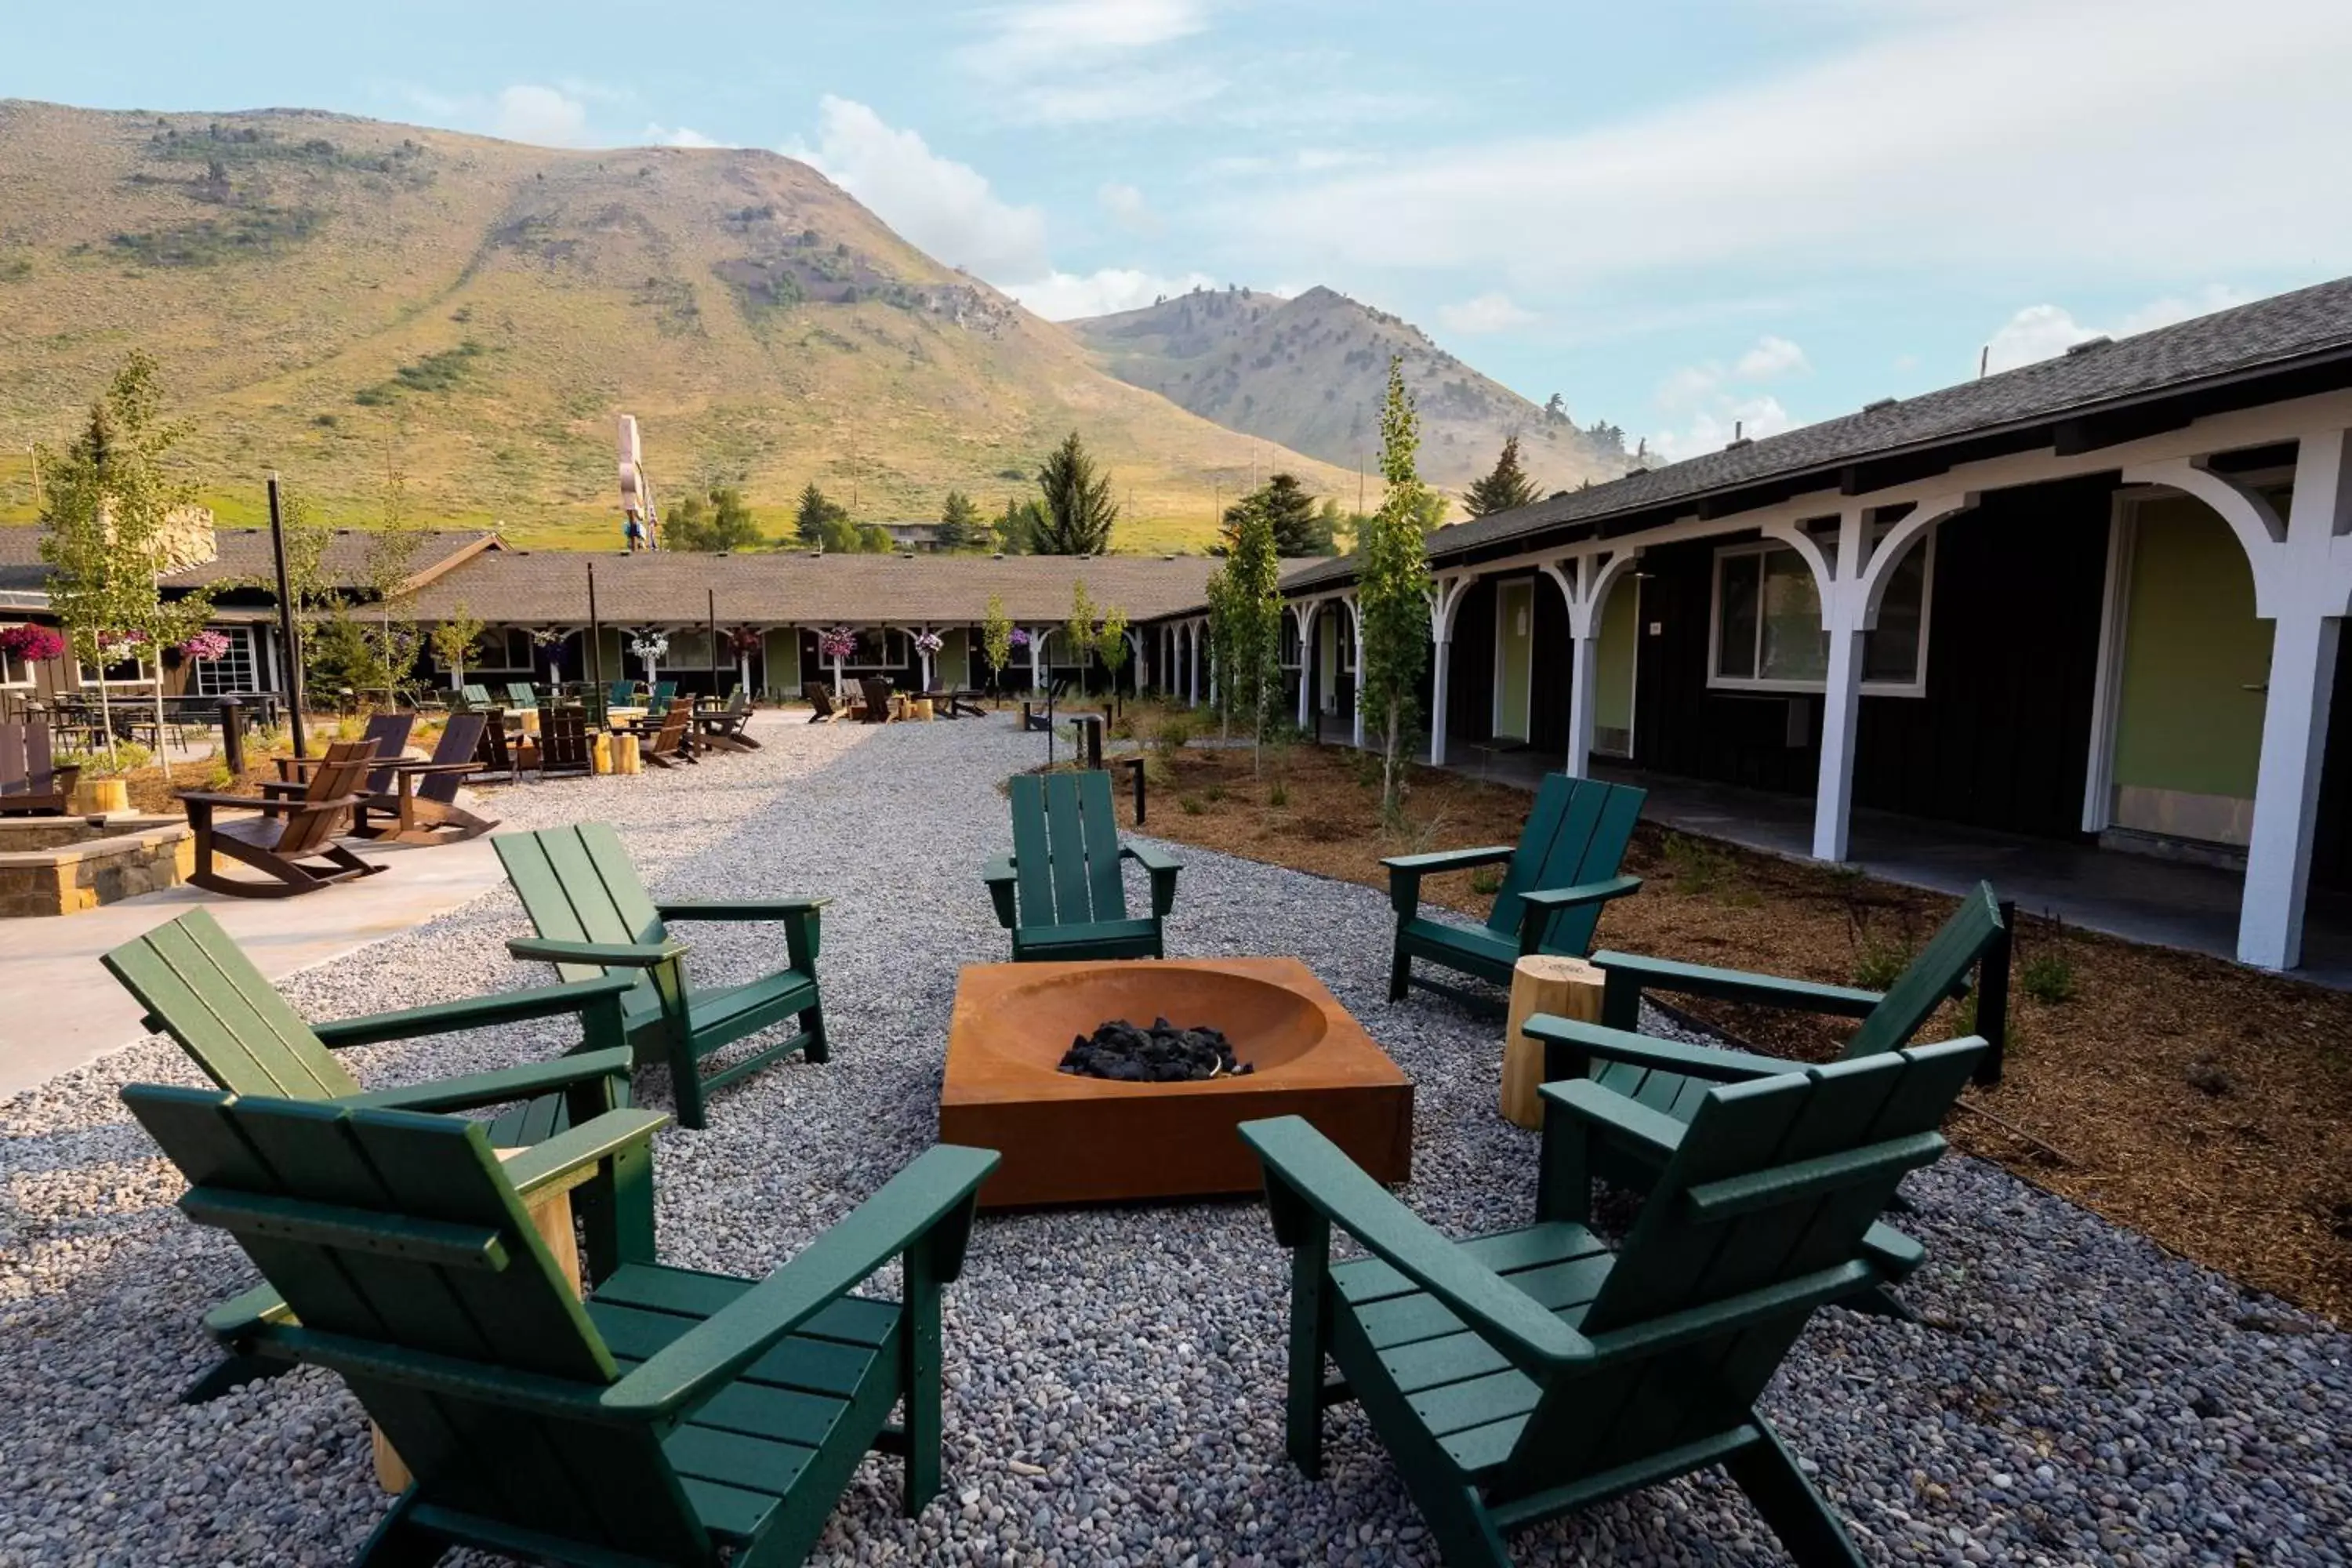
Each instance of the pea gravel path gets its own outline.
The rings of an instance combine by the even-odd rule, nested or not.
[[[2352,1340],[1977,1162],[1953,1158],[1912,1182],[1932,1261],[1908,1294],[1937,1327],[1822,1314],[1767,1403],[1874,1562],[2344,1563],[2352,1551]],[[1283,1260],[1255,1205],[1239,1203],[983,1220],[964,1280],[948,1294],[948,1493],[918,1522],[897,1517],[897,1462],[870,1459],[835,1515],[817,1560],[840,1563],[1409,1563],[1432,1561],[1420,1522],[1357,1414],[1337,1415],[1323,1482],[1303,1481],[1280,1450]],[[866,729],[762,721],[766,750],[665,775],[507,789],[497,808],[518,826],[597,816],[616,823],[653,885],[669,894],[830,892],[822,972],[837,1045],[830,1065],[774,1069],[717,1099],[709,1132],[663,1134],[657,1163],[664,1256],[687,1264],[754,1273],[786,1259],[932,1139],[942,1041],[957,965],[1003,954],[975,870],[1008,837],[997,781],[1041,747],[998,720]],[[195,1081],[168,1042],[146,1041],[0,1106],[0,1564],[272,1564],[345,1562],[381,1510],[359,1410],[333,1377],[306,1370],[192,1409],[173,1395],[207,1360],[196,1319],[250,1277],[234,1248],[170,1208],[181,1187],[113,1099],[126,1080]],[[1493,1113],[1499,1031],[1437,1002],[1382,1003],[1389,912],[1377,892],[1190,849],[1170,941],[1177,954],[1298,952],[1418,1082],[1415,1206],[1458,1232],[1524,1222],[1534,1141]],[[520,912],[504,890],[289,983],[297,1005],[319,1017],[457,996],[532,979],[501,956]],[[1706,1479],[1654,1489],[1516,1539],[1521,1563],[1784,1562],[1734,1489]],[[393,1083],[533,1058],[563,1043],[562,1031],[520,1028],[345,1053],[364,1082]],[[695,929],[697,973],[739,978],[764,961],[770,931]]]

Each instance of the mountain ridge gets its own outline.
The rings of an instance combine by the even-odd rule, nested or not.
[[[1202,287],[1135,310],[1063,322],[1108,373],[1210,419],[1343,468],[1377,470],[1379,414],[1390,358],[1399,355],[1422,422],[1421,473],[1431,484],[1456,493],[1491,469],[1507,436],[1520,436],[1522,464],[1542,493],[1616,477],[1631,466],[1619,432],[1603,426],[1587,430],[1481,374],[1402,319],[1320,285],[1290,298],[1231,286],[1222,290]],[[1320,388],[1320,396],[1289,395],[1292,388]]]
[[[156,353],[205,499],[231,523],[256,520],[263,470],[276,468],[339,523],[370,520],[393,454],[413,512],[552,545],[616,540],[613,428],[620,412],[638,415],[655,481],[671,498],[714,482],[742,484],[764,532],[783,533],[799,487],[814,479],[870,521],[934,517],[949,487],[965,489],[987,513],[1021,493],[1047,448],[1076,427],[1107,466],[1126,510],[1118,549],[1199,548],[1212,537],[1214,497],[1253,470],[1294,468],[1316,491],[1354,499],[1354,473],[1223,427],[1103,373],[1074,337],[980,280],[923,255],[814,168],[753,149],[549,149],[310,109],[199,113],[93,110],[6,99],[0,115],[0,519],[30,519],[29,442],[58,442],[130,348]]]

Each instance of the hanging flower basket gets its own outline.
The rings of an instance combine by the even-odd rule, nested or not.
[[[821,656],[827,660],[838,662],[849,658],[855,654],[857,644],[856,634],[847,626],[838,626],[818,634],[818,646]]]
[[[0,653],[20,662],[36,663],[60,658],[67,650],[66,639],[53,628],[31,625],[21,625],[0,630]]]
[[[1016,648],[1027,647],[1031,641],[1030,635],[1026,629],[1015,627],[1010,634],[1010,647]]]
[[[177,645],[177,650],[186,659],[196,662],[213,662],[229,653],[231,643],[226,635],[216,631],[205,630],[197,632]]]
[[[944,639],[942,635],[935,631],[925,630],[913,637],[913,645],[919,652],[929,655],[939,654],[944,647]]]
[[[666,656],[668,650],[668,641],[666,636],[655,634],[633,638],[630,644],[631,652],[640,658],[660,658]]]
[[[740,656],[760,653],[763,646],[763,636],[758,629],[747,626],[735,628],[727,634],[727,646],[730,651]]]

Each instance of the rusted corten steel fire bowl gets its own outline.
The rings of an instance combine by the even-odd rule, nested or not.
[[[1397,1184],[1410,1175],[1412,1085],[1302,963],[1291,958],[1007,963],[962,970],[951,1023],[940,1109],[942,1141],[1000,1151],[1003,1161],[979,1194],[983,1208],[1243,1194],[1261,1189],[1260,1167],[1234,1131],[1244,1121],[1294,1113],[1306,1117],[1379,1181]],[[1115,1018],[1147,1026],[1158,1016],[1183,1026],[1222,1029],[1251,1073],[1190,1082],[1131,1083],[1059,1073],[1055,1068],[1073,1038]]]

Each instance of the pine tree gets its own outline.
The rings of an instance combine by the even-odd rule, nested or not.
[[[951,489],[947,495],[935,537],[938,549],[944,553],[969,549],[979,542],[978,536],[984,529],[978,510],[969,496],[959,489]]]
[[[846,509],[830,500],[814,481],[806,484],[798,500],[795,511],[795,535],[803,545],[815,549],[825,544],[828,523],[845,523],[848,521]]]
[[[1034,498],[1024,500],[1007,500],[1002,515],[995,525],[997,550],[1006,554],[1046,553],[1039,541],[1046,524],[1043,503]]]
[[[1529,505],[1539,497],[1536,487],[1521,467],[1519,456],[1519,437],[1516,431],[1507,436],[1492,472],[1474,483],[1463,496],[1464,507],[1471,518],[1478,518]]]
[[[1402,805],[1404,746],[1420,679],[1429,655],[1429,576],[1421,517],[1427,490],[1417,474],[1418,420],[1403,382],[1401,359],[1392,357],[1381,419],[1381,471],[1388,489],[1380,509],[1364,521],[1358,533],[1357,554],[1363,661],[1360,696],[1383,739],[1382,809],[1384,817],[1395,821]]]
[[[1042,466],[1038,477],[1044,511],[1042,525],[1031,547],[1034,553],[1066,555],[1097,555],[1108,552],[1119,508],[1112,500],[1109,475],[1099,472],[1074,430]]]
[[[669,510],[663,521],[664,542],[668,549],[690,552],[728,552],[757,548],[766,543],[739,489],[732,487],[712,487],[707,500],[690,495]]]
[[[1278,557],[1294,557],[1334,553],[1335,548],[1329,521],[1295,475],[1276,472],[1264,485],[1228,506],[1222,520],[1220,539],[1213,552],[1223,555],[1234,554],[1245,518],[1260,514],[1271,527]]]

